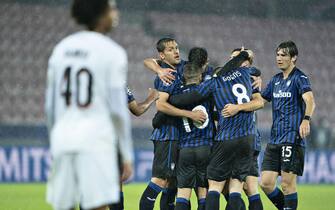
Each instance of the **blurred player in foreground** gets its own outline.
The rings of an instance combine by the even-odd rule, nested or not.
[[[132,92],[129,87],[127,87],[127,91],[128,107],[131,112],[136,116],[140,116],[145,113],[152,104],[154,102],[158,99],[158,91],[154,89],[149,88],[148,95],[146,99],[142,102],[137,102]],[[110,210],[123,210],[124,208],[124,195],[122,189],[122,180],[120,183],[120,202],[116,205],[110,205]],[[120,170],[122,171],[122,167]]]
[[[132,175],[133,153],[131,137],[130,123],[125,94],[127,69],[127,55],[124,49],[111,39],[104,35],[118,24],[118,13],[115,1],[101,0],[74,0],[72,6],[72,17],[80,24],[86,26],[87,30],[75,33],[65,38],[55,47],[49,60],[46,102],[46,110],[50,141],[51,152],[53,160],[52,170],[47,189],[47,201],[57,210],[75,209],[76,204],[80,203],[84,209],[106,209],[109,204],[116,204],[119,200],[119,172],[117,160],[117,150],[121,152],[123,173],[122,180],[128,179]]]

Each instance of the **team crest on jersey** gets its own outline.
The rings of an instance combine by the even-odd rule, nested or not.
[[[291,82],[291,80],[288,80],[286,84],[287,87],[290,86]]]

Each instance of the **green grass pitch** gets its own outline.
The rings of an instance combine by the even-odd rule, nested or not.
[[[0,210],[51,210],[51,208],[45,201],[46,184],[0,184]],[[299,197],[299,209],[304,210],[335,210],[335,185],[298,185]],[[138,201],[146,185],[147,184],[129,184],[124,187],[125,201],[125,210],[138,210]],[[275,210],[274,206],[269,201],[263,193],[261,196],[265,210]],[[195,195],[192,195],[192,209],[196,209],[197,205],[195,201]],[[224,209],[225,202],[223,198],[221,200],[221,209]],[[159,202],[156,203],[155,210],[159,210]]]

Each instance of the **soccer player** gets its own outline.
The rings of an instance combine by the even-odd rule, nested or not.
[[[175,210],[185,210],[190,209],[190,200],[192,189],[197,187],[198,206],[198,210],[205,210],[205,200],[207,192],[207,186],[206,171],[209,160],[213,138],[215,134],[215,128],[214,121],[212,117],[212,113],[214,106],[213,101],[208,99],[199,105],[199,104],[188,105],[187,109],[191,110],[196,107],[202,108],[208,116],[208,119],[204,125],[200,126],[191,122],[186,118],[179,119],[179,127],[180,137],[179,141],[180,149],[177,170],[177,180],[178,190]],[[203,67],[200,65],[190,63],[185,65],[183,73],[185,81],[185,85],[181,88],[183,93],[189,92],[198,89],[202,79]]]
[[[249,203],[249,210],[261,210],[264,208],[263,207],[258,190],[258,179],[259,175],[258,168],[259,170],[258,163],[258,156],[261,150],[261,137],[259,132],[257,128],[253,144],[253,158],[249,173],[244,184],[244,190],[245,192],[248,197]],[[251,50],[246,49],[244,49],[249,51],[249,52],[252,56],[241,64],[241,67],[250,67],[252,66],[254,54]],[[252,79],[253,81],[253,78],[259,78],[259,77],[261,73],[259,70],[254,67],[250,68],[249,68]],[[231,58],[235,57],[236,56],[240,53],[242,49],[241,48],[237,48],[233,50],[231,54]],[[256,128],[257,126],[257,120],[256,111],[254,114],[254,121]],[[229,109],[233,109],[233,107],[232,106],[228,107],[228,105],[223,111],[223,113]],[[228,189],[226,193],[225,191],[225,196],[228,202],[228,194],[227,194],[229,190]],[[227,188],[229,188],[228,185]]]
[[[297,186],[297,177],[303,174],[304,167],[305,139],[310,134],[310,122],[315,106],[314,99],[309,79],[301,70],[296,67],[296,63],[298,55],[298,50],[296,44],[291,41],[286,41],[279,44],[276,50],[276,63],[281,72],[272,77],[266,88],[261,96],[268,102],[272,102],[272,107],[273,123],[271,131],[271,138],[266,148],[262,165],[261,188],[276,207],[281,210],[293,210],[297,209],[298,201]],[[277,177],[281,175],[281,185],[282,191],[276,187]]]
[[[218,76],[204,82],[207,88],[204,89],[203,94],[212,93],[215,101],[215,106],[219,112],[233,104],[239,104],[234,112],[224,111],[224,116],[219,115],[217,133],[214,140],[212,153],[210,162],[207,169],[207,175],[209,184],[209,188],[206,200],[206,210],[215,210],[219,209],[219,198],[226,181],[230,179],[230,191],[227,209],[238,209],[243,208],[244,204],[241,195],[243,184],[248,174],[252,158],[252,154],[251,145],[253,141],[255,133],[255,126],[253,122],[253,111],[263,107],[263,102],[259,93],[253,93],[249,68],[242,67],[231,71],[219,73]]]
[[[140,210],[148,210],[153,209],[156,198],[161,191],[168,187],[175,175],[175,169],[177,160],[178,148],[178,143],[177,141],[179,137],[178,129],[176,124],[172,124],[170,125],[164,125],[161,127],[156,129],[152,132],[151,139],[154,144],[154,155],[152,177],[150,182],[141,197],[140,204]],[[190,111],[176,108],[168,103],[167,101],[170,95],[174,93],[174,91],[178,91],[177,87],[180,82],[182,68],[186,62],[180,60],[180,58],[178,46],[175,40],[170,38],[162,38],[157,43],[157,49],[159,54],[160,60],[156,61],[152,60],[154,65],[160,64],[160,68],[170,68],[174,69],[172,73],[175,79],[171,84],[167,84],[160,79],[158,74],[155,80],[155,87],[159,92],[159,98],[156,102],[157,109],[162,112],[172,116],[187,117],[195,121],[206,121],[206,115],[200,111]],[[171,206],[174,203],[174,197]]]
[[[74,209],[75,205],[79,203],[86,209],[106,209],[109,204],[116,204],[119,200],[119,173],[117,159],[117,150],[121,152],[123,168],[122,180],[128,179],[132,173],[133,154],[129,115],[127,109],[125,92],[127,69],[127,55],[124,49],[111,39],[104,35],[118,24],[118,13],[115,2],[111,0],[74,0],[72,5],[71,14],[78,24],[86,26],[87,30],[75,33],[65,38],[55,47],[49,60],[46,99],[46,111],[50,140],[50,149],[53,160],[52,167],[52,173],[49,180],[47,190],[47,199],[54,209]]]

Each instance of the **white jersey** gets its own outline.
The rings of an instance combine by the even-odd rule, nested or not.
[[[117,147],[117,139],[120,138],[120,147],[122,156],[127,160],[133,161],[132,147],[130,131],[130,124],[125,92],[127,71],[127,55],[124,49],[108,37],[96,32],[82,31],[69,36],[65,38],[55,47],[49,60],[46,105],[51,148],[51,154],[56,155],[72,152],[94,152],[111,151],[112,147]]]

